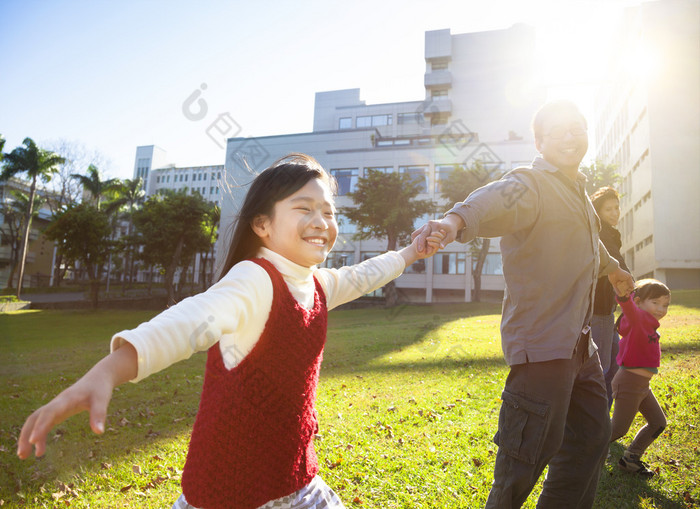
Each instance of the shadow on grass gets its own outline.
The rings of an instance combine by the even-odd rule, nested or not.
[[[685,341],[683,342],[675,342],[671,344],[666,344],[662,346],[662,357],[671,354],[677,354],[681,355],[686,354],[691,354],[700,352],[700,341]]]
[[[471,357],[437,358],[433,360],[424,360],[413,362],[372,363],[370,362],[362,364],[349,366],[345,365],[339,365],[331,361],[324,362],[322,369],[322,376],[334,376],[350,374],[372,373],[385,374],[404,372],[413,372],[417,373],[461,369],[474,369],[487,371],[493,369],[505,369],[507,366],[502,356],[496,357]]]
[[[652,479],[648,480],[633,473],[626,472],[618,468],[617,463],[624,453],[625,447],[618,442],[613,442],[610,446],[610,455],[602,471],[597,493],[595,507],[600,507],[621,509],[641,507],[640,498],[650,499],[654,505],[649,507],[660,509],[686,509],[691,506],[677,500],[673,500],[664,492],[655,488],[656,484],[663,483],[663,471]]]

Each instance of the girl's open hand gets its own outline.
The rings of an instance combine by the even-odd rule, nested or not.
[[[138,372],[136,349],[127,343],[100,361],[77,382],[62,392],[48,403],[31,414],[24,423],[19,437],[17,455],[21,460],[30,456],[34,445],[36,457],[42,456],[46,449],[46,438],[51,429],[71,416],[86,410],[90,415],[90,426],[94,432],[100,434],[104,432],[108,405],[111,399],[114,387],[136,377]]]
[[[90,412],[90,426],[94,432],[100,434],[104,432],[107,409],[113,390],[112,384],[96,377],[90,377],[88,373],[76,383],[62,392],[51,401],[31,414],[24,424],[19,437],[17,453],[20,459],[24,459],[31,455],[32,446],[35,446],[35,456],[39,457],[44,454],[46,447],[46,438],[52,428],[73,415],[86,410]]]

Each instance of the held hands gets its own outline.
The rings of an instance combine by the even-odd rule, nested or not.
[[[115,386],[136,377],[137,371],[136,351],[130,344],[126,344],[100,361],[77,382],[62,392],[48,403],[31,414],[24,423],[19,437],[17,454],[20,459],[25,459],[31,455],[33,445],[35,449],[35,456],[40,457],[45,453],[47,435],[52,428],[73,415],[88,410],[90,415],[90,426],[94,433],[100,434],[104,433],[107,410]]]
[[[628,297],[634,290],[634,280],[631,274],[620,268],[618,269],[607,276],[616,294],[621,297]]]
[[[412,243],[408,246],[400,250],[399,254],[404,257],[406,268],[417,260],[426,258],[432,256],[437,252],[444,241],[445,235],[444,230],[438,230],[431,233],[426,236],[426,245],[422,246],[417,238],[412,235]]]
[[[457,214],[449,214],[441,220],[431,220],[420,228],[416,230],[412,233],[412,239],[416,244],[419,254],[424,251],[431,253],[425,256],[430,256],[447,245],[455,240],[459,231],[464,225],[463,221]],[[441,238],[436,235],[439,233],[443,233]]]

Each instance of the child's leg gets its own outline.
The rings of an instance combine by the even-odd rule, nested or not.
[[[629,453],[641,456],[652,442],[662,433],[666,426],[666,418],[662,409],[650,388],[647,395],[642,401],[640,405],[639,410],[648,423],[642,428],[641,428],[628,448]]]
[[[612,385],[615,402],[613,413],[612,422],[611,442],[615,441],[623,436],[628,432],[641,403],[645,396],[648,389],[648,380],[644,379],[641,375],[630,373],[626,370],[620,369],[613,380]]]

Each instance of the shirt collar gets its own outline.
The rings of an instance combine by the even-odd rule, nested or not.
[[[313,273],[316,269],[316,266],[306,267],[296,264],[283,256],[265,247],[261,247],[256,255],[265,259],[271,262],[275,267],[283,276],[287,280],[296,280],[302,282],[313,281]]]
[[[533,161],[532,168],[547,171],[551,173],[560,172],[560,169],[550,163],[541,156],[537,156]],[[586,186],[587,178],[584,174],[579,171],[577,174],[576,184]]]

